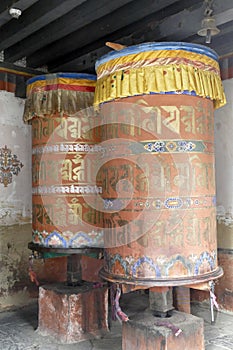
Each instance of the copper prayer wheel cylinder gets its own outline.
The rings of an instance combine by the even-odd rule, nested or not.
[[[64,73],[59,73],[33,77],[27,82],[27,97],[24,116],[24,120],[32,124],[32,170],[33,242],[41,246],[59,248],[102,247],[103,243],[103,236],[100,222],[101,218],[93,208],[89,207],[83,196],[95,197],[102,190],[92,177],[92,165],[90,161],[92,156],[94,162],[95,153],[98,152],[98,145],[99,139],[98,128],[93,129],[93,112],[88,110],[93,104],[96,76],[88,74]],[[88,152],[94,155],[89,156],[88,164],[85,163],[85,157]]]
[[[100,276],[109,281],[128,285],[149,286],[172,286],[196,284],[219,278],[223,273],[217,262],[217,245],[215,199],[214,150],[214,128],[213,117],[214,109],[226,104],[221,81],[217,56],[214,51],[201,45],[171,42],[173,43],[147,43],[126,48],[103,56],[96,62],[97,81],[94,103],[106,121],[101,141],[113,143],[111,154],[107,155],[98,172],[103,188],[102,197],[105,204],[104,219],[105,264]]]

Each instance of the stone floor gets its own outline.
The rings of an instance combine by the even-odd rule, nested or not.
[[[32,305],[12,311],[0,312],[0,350],[110,350],[121,350],[121,326],[119,322],[113,322],[111,326],[111,332],[103,339],[81,342],[81,343],[65,345],[56,343],[53,339],[39,335],[36,330],[37,326],[37,304]],[[208,304],[192,304],[192,314],[203,318],[205,322],[205,338],[206,350],[233,350],[233,314],[230,314],[221,312],[215,313],[216,320],[215,324],[211,325]],[[127,294],[123,296],[122,305],[122,309],[127,312],[128,316],[132,315],[136,312],[143,311],[148,305],[148,297],[144,294],[137,294],[133,296]]]

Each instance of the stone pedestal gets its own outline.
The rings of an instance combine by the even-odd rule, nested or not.
[[[108,332],[108,290],[106,286],[98,288],[93,288],[93,283],[83,282],[81,286],[72,287],[61,284],[45,285],[40,287],[39,294],[39,319],[38,332],[42,335],[48,335],[53,337],[58,341],[62,343],[74,343],[89,339],[99,338]]]
[[[173,295],[172,288],[170,287],[153,287],[149,289],[149,298],[150,310],[153,311],[153,315],[156,316],[161,317],[165,317],[170,312],[174,309],[173,304]]]
[[[204,350],[204,329],[203,320],[192,315],[174,311],[172,316],[168,318],[162,318],[154,317],[151,311],[146,311],[146,312],[138,314],[132,317],[129,322],[123,324],[122,335],[122,350],[130,350],[134,349],[141,350],[167,349],[168,350]],[[183,331],[179,335],[175,335],[176,331],[180,329]]]

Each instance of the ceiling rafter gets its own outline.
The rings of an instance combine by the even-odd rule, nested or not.
[[[126,25],[142,19],[153,11],[157,11],[164,6],[164,3],[170,4],[175,2],[177,0],[161,0],[157,1],[151,0],[144,0],[144,4],[143,9],[141,5],[141,0],[136,0],[131,2],[125,6],[120,7],[111,13],[97,20],[82,28],[78,31],[73,33],[66,38],[62,46],[63,48],[62,52],[68,54],[74,50],[78,47],[80,48],[86,45],[96,41],[105,36],[109,35],[113,32],[120,29],[125,27]],[[44,62],[52,59],[48,52],[46,48],[33,54],[28,57],[28,62],[30,66],[34,67],[38,67],[38,57],[40,57],[40,61]],[[53,61],[57,59],[61,56],[61,52],[60,48],[62,43],[59,41],[53,44],[51,48],[53,55],[52,54]],[[90,37],[86,36],[87,30],[91,33]],[[74,42],[74,36],[76,39]],[[131,14],[135,14],[132,16]]]
[[[118,41],[126,45],[131,45],[137,43],[148,41],[185,41],[192,36],[197,37],[200,43],[204,44],[204,38],[196,35],[197,32],[201,25],[202,20],[204,16],[205,5],[204,5],[203,1],[196,2],[193,5],[175,13],[164,18],[156,25],[152,26],[150,25],[150,21],[146,22],[142,21],[141,28],[126,36],[118,37]],[[102,55],[109,51],[108,49],[101,47],[94,49],[90,47],[85,48],[90,51],[85,53],[80,57],[74,57],[74,55],[70,54],[69,62],[65,62],[65,57],[63,57],[64,64],[61,60],[57,60],[58,64],[50,65],[49,67],[52,71],[56,71],[62,68],[69,70],[72,65],[76,69],[82,71],[84,70],[89,71],[93,66],[93,62]],[[230,10],[232,8],[233,4],[232,0],[224,0],[224,3],[220,0],[215,1],[214,15],[219,17],[223,13]],[[229,20],[229,16],[225,17],[225,22]],[[133,39],[137,37],[137,40]],[[222,22],[224,22],[222,17]],[[216,46],[214,46],[215,50]]]
[[[170,6],[163,10],[152,14],[142,20],[136,22],[132,25],[122,29],[112,34],[109,38],[107,37],[103,38],[102,42],[95,48],[91,44],[78,51],[69,54],[69,63],[67,64],[65,56],[49,64],[49,68],[53,71],[59,70],[63,65],[65,69],[70,69],[71,64],[72,65],[80,70],[83,65],[85,71],[93,67],[93,62],[102,55],[110,50],[104,46],[105,41],[110,40],[119,42],[125,45],[132,45],[147,41],[159,41],[163,35],[160,31],[160,25],[167,24],[168,18],[172,18],[182,13],[181,8],[183,9],[184,2],[190,6],[193,4],[193,0],[185,0],[180,2],[180,7],[176,6]],[[192,11],[196,11],[198,5],[202,4],[202,0],[197,0],[194,6],[189,9],[192,17]],[[97,46],[97,43],[93,44]]]
[[[22,14],[18,20],[14,20],[13,23],[8,23],[0,28],[0,50],[6,49],[8,47],[14,44],[18,43],[18,41],[23,39],[32,33],[47,25],[52,21],[62,16],[67,10],[67,12],[71,10],[79,4],[80,4],[87,0],[69,0],[64,3],[64,0],[51,0],[44,2],[44,0],[38,1],[26,11],[22,13]]]
[[[192,43],[205,43],[205,38],[197,35],[205,14],[206,0],[119,0],[114,2],[109,0],[52,0],[48,1],[42,0],[0,0],[0,50],[4,50],[4,62],[11,64],[25,57],[27,66],[31,68],[41,67],[47,65],[49,72],[62,71],[83,71],[94,72],[94,66],[96,59],[110,50],[105,44],[107,40],[121,43],[127,46],[142,43],[146,41],[184,41]],[[233,51],[233,0],[214,0],[212,3],[214,16],[221,33],[212,37],[210,47],[214,48],[221,56]],[[18,20],[12,19],[9,13],[9,8],[12,4],[24,11]]]
[[[96,19],[100,18],[106,14],[110,13],[119,7],[131,2],[133,0],[119,0],[111,3],[107,6],[110,0],[95,1],[97,0],[81,1],[75,0],[76,6],[72,11],[63,14],[62,18],[52,21],[46,26],[35,33],[30,35],[25,39],[9,48],[9,49],[5,51],[5,56],[9,62],[13,62],[24,56],[27,56],[34,53],[42,47],[41,41],[37,39],[43,38],[43,47],[47,51],[47,46],[51,45],[59,39],[63,45],[64,37],[88,24]],[[61,51],[61,44],[58,51]]]

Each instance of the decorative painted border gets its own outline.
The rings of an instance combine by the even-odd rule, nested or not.
[[[98,194],[103,192],[102,187],[94,185],[93,186],[87,185],[82,185],[76,186],[72,185],[60,186],[56,186],[52,185],[54,186],[37,186],[32,188],[32,193],[33,195],[50,194]]]
[[[151,269],[155,271],[155,276],[157,277],[161,277],[161,272],[159,267],[152,261],[154,260],[145,256],[144,257],[140,257],[134,264],[131,269],[131,271],[134,277],[136,274],[139,267],[143,264],[147,264],[149,265]]]
[[[41,154],[54,153],[61,153],[66,152],[64,153],[81,152],[92,152],[90,153],[103,152],[104,148],[100,145],[96,144],[86,144],[78,143],[74,144],[74,143],[69,144],[65,144],[61,143],[62,144],[54,144],[50,145],[46,144],[45,146],[41,146],[33,147],[32,152],[33,155]]]
[[[198,276],[200,268],[204,262],[208,263],[210,271],[212,271],[216,268],[217,256],[216,251],[209,252],[205,251],[198,256],[193,254],[189,255],[188,257],[178,254],[172,257],[160,256],[156,258],[152,258],[147,256],[143,256],[136,258],[129,256],[123,258],[119,253],[112,255],[105,251],[105,257],[106,265],[105,269],[111,274],[114,269],[114,265],[118,262],[122,268],[124,272],[125,278],[130,277],[137,277],[137,272],[143,264],[149,265],[148,266],[153,273],[155,278],[162,278],[169,277],[169,272],[178,261],[184,266],[187,271],[187,276]]]
[[[209,148],[203,141],[187,140],[157,140],[153,142],[142,143],[145,150],[151,153],[178,153],[203,152]]]
[[[207,261],[208,262],[211,269],[211,272],[214,268],[214,260],[212,256],[207,252],[203,252],[200,256],[195,265],[194,274],[197,275],[198,275],[199,270],[201,265],[202,265],[204,261]]]
[[[65,232],[61,233],[56,231],[50,233],[44,230],[44,231],[33,230],[33,243],[35,243],[45,247],[73,248],[94,247],[103,247],[104,243],[103,238],[103,231],[93,231],[89,233],[82,232],[80,231],[76,233],[70,232]]]
[[[105,210],[113,211],[117,211],[124,210],[130,202],[130,206],[134,209],[131,210],[141,210],[145,208],[151,210],[174,209],[208,208],[216,207],[216,195],[204,196],[190,197],[175,197],[161,198],[155,197],[142,199],[144,198],[119,198],[115,199],[111,198],[107,198],[103,199],[103,206]]]

